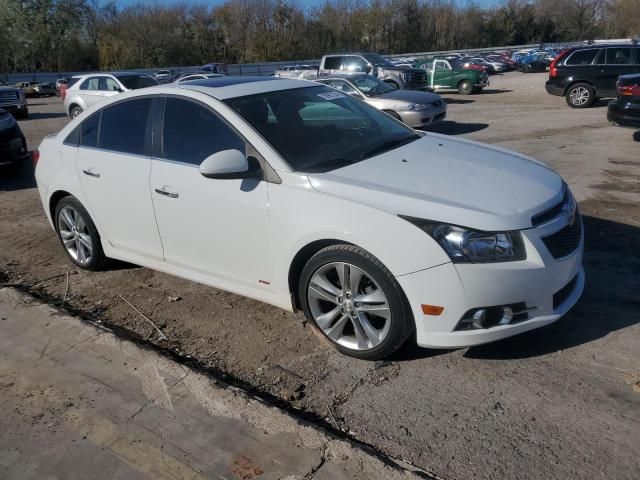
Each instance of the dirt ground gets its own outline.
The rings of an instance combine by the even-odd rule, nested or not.
[[[605,101],[586,111],[569,109],[562,98],[548,96],[544,90],[545,74],[510,74],[492,77],[487,93],[475,96],[443,95],[449,104],[448,119],[431,130],[499,145],[536,157],[560,172],[578,198],[585,225],[587,286],[583,298],[567,316],[550,326],[490,345],[452,351],[429,351],[408,345],[389,362],[364,362],[342,356],[320,340],[300,314],[291,314],[258,302],[129,264],[116,264],[107,272],[89,273],[73,270],[46,222],[30,170],[25,170],[19,179],[0,183],[0,282],[15,284],[60,304],[67,290],[65,306],[84,316],[100,320],[206,366],[214,373],[316,417],[385,453],[403,459],[443,477],[460,479],[489,478],[545,479],[555,478],[636,479],[640,470],[640,139],[640,132],[608,126]],[[20,122],[32,149],[46,134],[56,132],[67,122],[59,99],[31,101],[32,119]],[[159,340],[152,327],[118,296],[124,296],[161,328],[170,341]]]

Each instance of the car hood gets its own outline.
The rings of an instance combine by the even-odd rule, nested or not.
[[[396,90],[372,97],[372,99],[381,99],[399,101],[420,104],[429,104],[441,99],[441,97],[434,93],[402,89],[396,89]]]
[[[310,184],[318,191],[364,204],[396,214],[449,223],[487,231],[503,231],[530,228],[532,216],[549,208],[561,200],[563,182],[560,176],[540,162],[509,151],[466,140],[455,140],[442,135],[428,134],[422,138],[404,146],[349,166],[326,173],[309,174]]]

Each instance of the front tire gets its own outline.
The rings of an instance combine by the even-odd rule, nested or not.
[[[412,314],[400,286],[393,275],[376,257],[356,246],[343,244],[328,247],[315,254],[303,268],[298,287],[299,300],[305,315],[318,331],[343,354],[365,360],[379,360],[387,357],[400,348],[414,331],[415,326]]]
[[[565,97],[568,105],[573,108],[589,108],[595,101],[595,91],[591,85],[584,83],[578,83],[571,86],[567,91]]]
[[[402,120],[399,114],[396,112],[392,110],[384,110],[382,111],[399,121],[403,121]]]
[[[75,197],[68,196],[61,199],[55,207],[54,222],[60,242],[68,256],[75,265],[83,269],[94,271],[100,270],[105,266],[107,259],[102,248],[100,237],[90,216],[84,207]]]

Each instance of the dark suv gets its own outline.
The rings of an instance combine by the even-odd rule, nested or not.
[[[620,75],[640,73],[640,45],[632,44],[618,44],[616,45],[595,45],[568,49],[560,54],[550,65],[549,79],[546,83],[546,91],[552,95],[565,96],[568,105],[574,108],[585,108],[590,106],[599,98],[616,97],[616,81]]]

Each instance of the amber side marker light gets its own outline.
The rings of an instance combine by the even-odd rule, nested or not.
[[[422,304],[421,307],[424,314],[427,315],[437,316],[441,314],[444,310],[444,307],[440,306]]]

